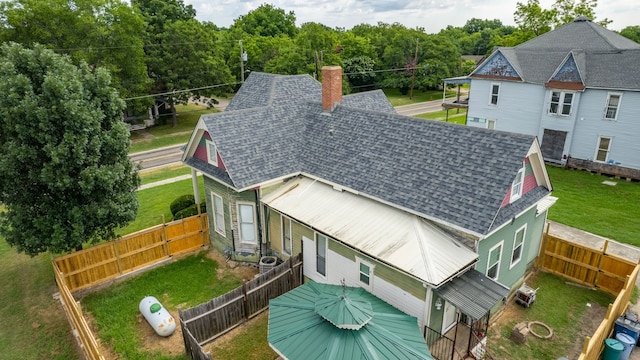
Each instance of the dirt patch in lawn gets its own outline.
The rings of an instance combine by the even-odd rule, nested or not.
[[[140,334],[143,345],[143,349],[148,352],[152,353],[157,351],[165,355],[169,355],[173,356],[183,354],[185,350],[184,345],[181,328],[179,324],[176,324],[176,329],[170,336],[164,337],[157,334],[153,328],[147,321],[142,314],[138,314],[136,328],[138,334]],[[169,311],[177,323],[178,321],[178,311]]]
[[[249,263],[243,263],[232,261],[227,261],[226,257],[217,250],[211,247],[206,256],[218,263],[217,278],[220,279],[227,275],[231,274],[245,281],[248,281],[252,279],[258,274],[259,270],[255,264]]]

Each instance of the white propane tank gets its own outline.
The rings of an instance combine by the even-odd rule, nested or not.
[[[176,325],[174,318],[170,314],[154,296],[147,296],[140,301],[139,310],[158,335],[163,336],[169,336],[174,332]]]

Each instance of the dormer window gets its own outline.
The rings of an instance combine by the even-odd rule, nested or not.
[[[217,150],[215,145],[212,141],[208,140],[206,140],[207,155],[207,159],[208,163],[217,167],[218,166],[217,155]]]
[[[518,172],[512,184],[511,191],[510,202],[513,202],[518,199],[522,196],[522,191],[524,179],[524,174],[525,170],[523,166]]]

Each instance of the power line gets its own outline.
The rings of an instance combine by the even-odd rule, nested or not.
[[[177,90],[169,92],[159,93],[140,96],[128,98],[124,98],[125,101],[159,96],[170,95],[187,92],[202,90],[220,87],[241,84],[240,82],[237,82],[233,83],[229,83],[213,85],[196,88]]]

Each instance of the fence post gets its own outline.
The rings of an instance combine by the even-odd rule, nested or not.
[[[110,242],[112,247],[116,258],[116,263],[118,270],[119,275],[122,275],[123,273],[122,269],[121,260],[116,244],[118,240]]]
[[[599,275],[601,271],[604,258],[606,256],[606,252],[608,247],[609,241],[607,240],[606,239],[603,248],[603,250],[601,251],[599,260],[598,265],[598,270],[595,275],[594,277],[594,281],[593,286],[597,288],[598,287],[598,283]]]
[[[170,257],[171,255],[169,245],[168,246],[169,241],[167,231],[167,226],[165,220],[165,216],[163,213],[162,218],[162,222],[164,241],[164,246],[166,254]]]
[[[243,279],[242,287],[243,299],[244,314],[246,319],[249,319],[250,315],[250,313],[248,310],[248,302],[247,297],[248,297],[247,293],[246,280]]]
[[[536,266],[538,267],[542,267],[548,240],[547,241],[550,225],[549,221],[545,223],[545,228],[542,235],[542,239],[539,251],[538,257],[536,261]]]

